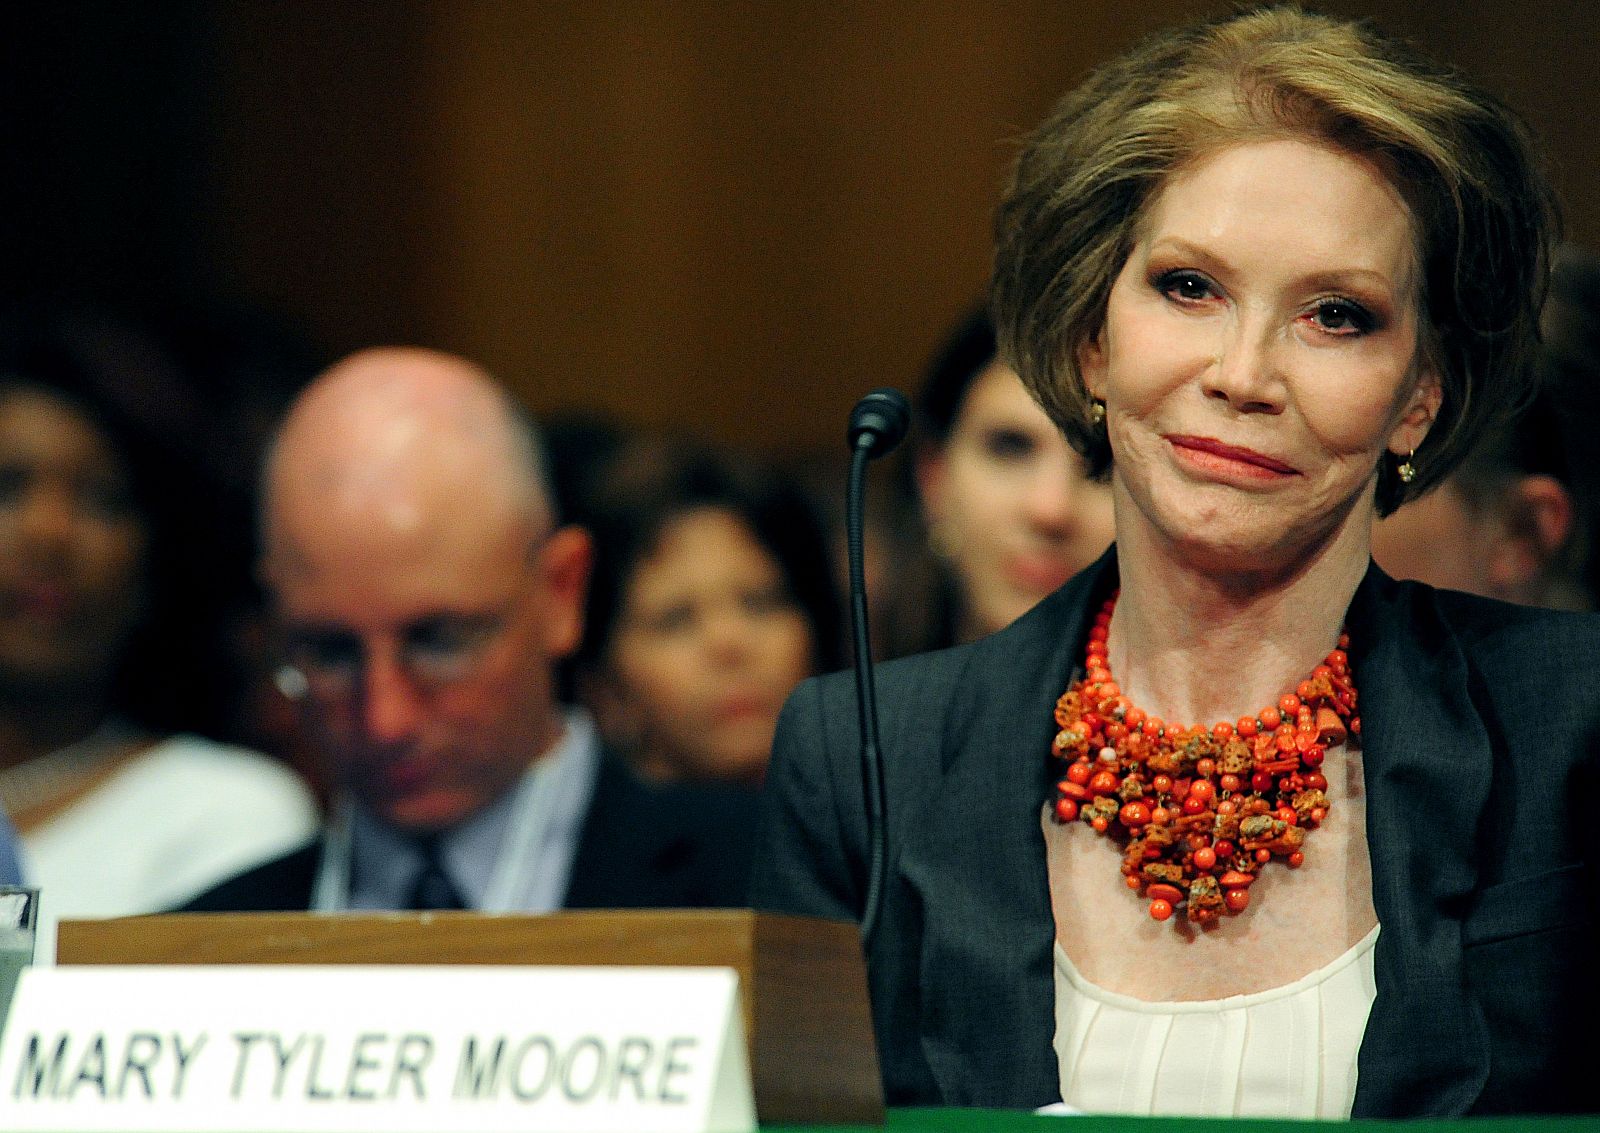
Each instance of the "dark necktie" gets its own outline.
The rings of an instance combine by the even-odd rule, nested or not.
[[[406,907],[412,910],[463,910],[468,907],[446,870],[442,858],[442,835],[434,834],[419,838],[417,844],[423,863]]]

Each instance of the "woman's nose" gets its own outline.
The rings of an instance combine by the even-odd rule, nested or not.
[[[25,540],[37,547],[57,548],[65,546],[71,541],[77,520],[76,508],[70,494],[63,489],[47,485],[40,485],[27,494],[19,518],[19,529]]]
[[[749,616],[743,610],[729,606],[708,612],[704,630],[707,649],[715,656],[724,660],[742,658],[749,652],[752,632]]]
[[[1241,313],[1231,320],[1228,326],[1220,331],[1214,360],[1206,372],[1206,392],[1208,396],[1228,402],[1237,412],[1281,412],[1284,402],[1284,382],[1280,368],[1279,331],[1267,316]]]
[[[1023,499],[1023,513],[1030,525],[1043,532],[1055,534],[1070,531],[1077,520],[1079,508],[1079,484],[1077,472],[1071,453],[1067,451],[1058,459],[1041,459],[1029,479]]]

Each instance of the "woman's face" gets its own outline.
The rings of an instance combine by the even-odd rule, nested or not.
[[[130,498],[126,470],[103,434],[74,408],[42,392],[20,391],[0,396],[0,679],[43,690],[100,683],[107,678],[139,608],[146,534]]]
[[[1030,396],[1014,372],[997,362],[973,380],[943,449],[921,457],[918,482],[937,549],[951,561],[964,601],[962,636],[974,637],[1003,628],[1099,556],[1111,542],[1113,531],[1110,487],[1087,479],[1083,461]]]
[[[609,657],[602,723],[627,733],[640,750],[647,769],[670,776],[759,782],[765,770],[778,714],[790,691],[813,670],[813,643],[808,620],[789,595],[779,564],[735,514],[710,506],[685,513],[665,525],[654,551],[640,562],[627,583]]]
[[[1420,443],[1439,405],[1439,385],[1420,365],[1415,237],[1408,209],[1388,181],[1368,161],[1301,140],[1272,140],[1224,149],[1175,175],[1152,203],[1133,250],[1110,292],[1104,330],[1079,355],[1088,389],[1106,402],[1119,539],[1152,546],[1201,569],[1250,572],[1288,568],[1336,541],[1364,562],[1371,525],[1375,469],[1386,451],[1404,456]]]

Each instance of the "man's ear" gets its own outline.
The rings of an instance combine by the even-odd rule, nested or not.
[[[1436,420],[1443,400],[1442,385],[1431,363],[1424,363],[1406,407],[1389,440],[1388,450],[1395,455],[1404,458],[1419,448]]]
[[[1527,475],[1519,478],[1508,487],[1500,511],[1501,535],[1492,541],[1487,564],[1487,577],[1497,595],[1514,601],[1523,600],[1564,546],[1572,530],[1575,514],[1571,495],[1557,479],[1545,475]]]
[[[582,639],[587,588],[593,555],[592,539],[586,530],[575,525],[559,529],[546,538],[538,550],[536,568],[541,573],[540,586],[542,594],[541,629],[547,653],[553,659],[568,656],[577,649]]]

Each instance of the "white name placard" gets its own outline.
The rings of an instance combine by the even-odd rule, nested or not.
[[[749,1133],[756,1123],[734,971],[708,968],[352,967],[231,966],[227,967],[64,967],[31,969],[24,974],[0,1046],[0,1131],[38,1133],[158,1130],[236,1133],[294,1130],[321,1133],[374,1130],[487,1133],[505,1130]]]

